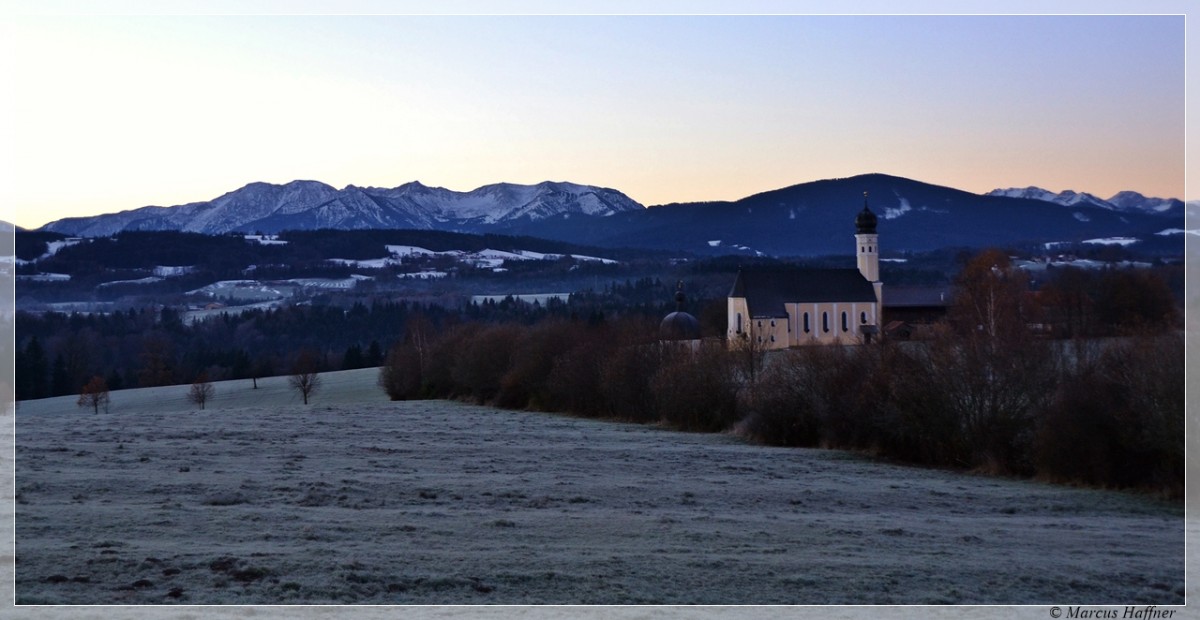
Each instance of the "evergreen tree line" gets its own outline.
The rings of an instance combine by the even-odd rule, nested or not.
[[[533,324],[550,317],[581,320],[593,324],[603,323],[607,317],[625,314],[659,316],[668,311],[669,287],[658,280],[646,278],[610,286],[600,293],[584,293],[568,302],[553,299],[544,304],[528,304],[510,298],[469,304],[460,309],[408,301],[355,302],[347,307],[332,305],[296,305],[276,309],[226,313],[191,324],[185,323],[179,311],[170,307],[103,313],[17,313],[16,387],[18,400],[77,394],[95,376],[103,378],[111,390],[191,383],[203,372],[212,381],[255,378],[287,373],[301,351],[315,355],[318,372],[380,366],[391,343],[402,333],[414,312],[439,328],[462,322]]]
[[[95,376],[103,378],[110,390],[192,383],[202,372],[212,381],[255,378],[287,373],[301,351],[314,353],[319,372],[379,366],[395,332],[400,331],[414,308],[440,321],[450,314],[441,307],[401,302],[355,305],[347,309],[334,306],[297,306],[224,315],[185,325],[176,309],[133,310],[108,314],[17,313],[16,393],[19,400],[76,394]]]

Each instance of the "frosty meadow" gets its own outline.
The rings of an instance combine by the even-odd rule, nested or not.
[[[80,409],[72,396],[19,403],[17,430],[17,602],[25,604],[502,604],[695,604],[951,603],[1181,605],[1184,595],[1182,506],[1141,496],[882,464],[842,452],[753,446],[729,434],[682,434],[653,427],[433,401],[387,402],[373,369],[325,373],[323,390],[306,408],[282,378],[215,383],[215,396],[203,412],[187,401],[187,386],[116,391],[109,414]]]

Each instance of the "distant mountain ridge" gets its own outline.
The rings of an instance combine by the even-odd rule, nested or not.
[[[1106,200],[1085,192],[1076,192],[1072,190],[1066,190],[1057,194],[1035,186],[1023,188],[995,189],[985,195],[1041,200],[1069,207],[1090,206],[1121,212],[1166,214],[1173,211],[1182,213],[1183,203],[1180,199],[1147,197],[1135,191],[1121,191]]]
[[[126,230],[175,230],[210,233],[330,229],[409,229],[524,236],[606,248],[636,248],[709,254],[764,254],[780,256],[853,255],[853,219],[866,201],[878,216],[883,253],[948,248],[1075,242],[1112,237],[1137,237],[1146,241],[1139,247],[1173,252],[1180,239],[1155,235],[1162,230],[1183,229],[1183,203],[1172,199],[1147,198],[1135,192],[1122,192],[1107,200],[1076,192],[1056,194],[1037,188],[999,190],[983,195],[884,174],[870,174],[809,182],[755,194],[739,200],[660,205],[647,208],[617,190],[563,182],[532,185],[497,183],[463,193],[412,182],[392,188],[348,186],[340,190],[316,181],[295,181],[282,185],[254,183],[209,201],[170,207],[146,207],[114,214],[60,220],[46,225],[42,230],[82,236],[105,236]]]
[[[256,182],[212,200],[169,207],[150,206],[112,214],[62,219],[45,225],[42,230],[82,236],[105,236],[128,230],[171,230],[216,234],[238,231],[275,233],[282,230],[341,229],[430,229],[471,231],[514,220],[535,220],[553,215],[574,214],[603,217],[624,211],[644,209],[642,205],[617,190],[564,182],[544,182],[534,185],[503,183],[484,186],[466,193],[412,182],[393,188],[347,186],[341,190],[317,181],[298,180],[282,185]]]
[[[976,247],[1073,242],[1119,236],[1145,238],[1142,248],[1153,246],[1172,253],[1179,239],[1166,244],[1155,232],[1183,226],[1183,212],[1122,212],[1082,202],[1068,208],[1039,199],[984,195],[885,174],[872,173],[848,177],[815,181],[759,193],[738,200],[652,206],[642,211],[618,213],[600,222],[580,218],[547,218],[535,222],[505,223],[497,232],[599,246],[691,251],[698,254],[763,254],[779,256],[854,255],[854,218],[866,202],[879,218],[880,245],[884,255],[956,247]]]

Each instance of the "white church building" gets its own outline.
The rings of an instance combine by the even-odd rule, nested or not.
[[[728,313],[727,341],[732,348],[748,342],[761,349],[780,349],[815,344],[845,344],[866,343],[878,338],[881,323],[882,283],[879,279],[879,252],[876,215],[867,206],[864,192],[864,208],[855,218],[856,231],[857,269],[770,267],[740,269],[727,299]]]

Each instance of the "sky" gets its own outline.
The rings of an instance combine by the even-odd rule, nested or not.
[[[1185,138],[1184,16],[1076,15],[506,15],[40,15],[9,15],[2,19],[3,70],[4,218],[31,228],[59,218],[209,200],[254,181],[319,180],[339,188],[349,185],[393,187],[411,181],[462,191],[497,182],[567,181],[615,188],[646,205],[707,200],[728,200],[808,181],[880,172],[975,192],[1026,186],[1090,192],[1104,198],[1125,189],[1152,196],[1185,198]]]

